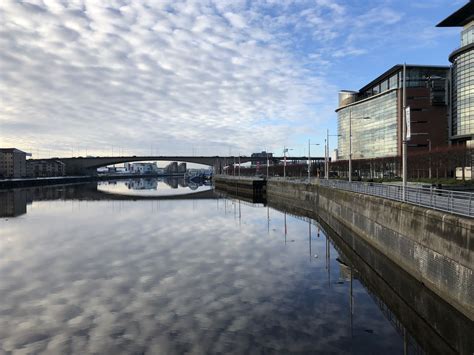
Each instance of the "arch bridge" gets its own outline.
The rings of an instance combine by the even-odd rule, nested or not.
[[[266,163],[267,157],[232,156],[114,156],[102,157],[98,156],[96,157],[80,157],[62,158],[40,159],[41,160],[58,160],[65,163],[66,175],[70,176],[77,175],[95,175],[98,168],[110,165],[130,162],[149,161],[171,161],[193,163],[211,166],[218,172],[222,172],[223,167],[234,164],[252,162],[257,162]],[[307,157],[286,157],[288,161],[302,160],[307,160]],[[273,157],[268,159],[275,163],[282,161],[285,157]],[[314,161],[325,159],[320,157],[310,157]]]

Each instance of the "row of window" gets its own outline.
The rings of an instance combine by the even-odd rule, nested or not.
[[[396,156],[398,151],[397,128],[397,91],[395,90],[382,96],[360,103],[355,106],[345,108],[338,111],[338,159],[349,159],[349,133],[350,119],[352,128],[352,155],[353,159],[372,158],[383,156]]]
[[[462,31],[461,36],[461,46],[465,46],[469,44],[474,43],[474,22],[471,26],[466,29]]]
[[[474,51],[471,50],[458,56],[453,63],[453,81],[452,122],[452,135],[465,135],[474,134]],[[467,30],[471,30],[471,36],[473,27]],[[469,32],[463,31],[463,35]]]
[[[429,82],[442,81],[444,82],[448,73],[448,69],[426,68],[407,68],[406,75],[406,87],[428,87]],[[400,88],[403,84],[403,71],[400,70],[389,78],[376,85],[365,92],[367,96],[375,95],[391,89]],[[436,78],[431,80],[430,78]]]

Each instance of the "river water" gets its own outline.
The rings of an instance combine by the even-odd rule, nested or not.
[[[0,354],[17,351],[21,353],[133,354],[284,353],[316,353],[403,354],[404,350],[413,353],[421,351],[415,340],[385,311],[380,296],[370,292],[360,280],[359,270],[354,269],[317,222],[290,215],[263,205],[249,203],[216,195],[209,187],[149,180],[137,180],[25,189],[0,193]]]

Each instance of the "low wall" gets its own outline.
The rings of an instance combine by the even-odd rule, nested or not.
[[[216,189],[224,191],[230,194],[239,195],[252,199],[257,198],[261,198],[265,193],[266,181],[261,179],[247,178],[243,177],[241,178],[230,176],[218,175],[213,178],[214,185]]]
[[[314,213],[340,235],[344,233],[342,228],[348,229],[377,249],[469,318],[474,321],[474,220],[378,197],[360,194],[317,185],[284,181],[268,180],[266,190],[268,204],[283,204],[295,207],[310,214]]]

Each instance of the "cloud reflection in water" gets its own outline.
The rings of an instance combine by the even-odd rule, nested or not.
[[[36,202],[25,217],[0,221],[0,349],[7,352],[21,349],[35,353],[177,353],[318,352],[380,351],[387,348],[400,351],[402,345],[399,336],[381,314],[358,282],[353,283],[356,302],[355,325],[351,338],[348,284],[328,283],[324,258],[308,258],[308,223],[288,216],[288,237],[293,243],[284,243],[283,214],[270,209],[271,226],[267,233],[267,209],[241,204],[242,221],[238,222],[237,202],[221,200],[178,201],[120,201],[80,202],[62,201]],[[312,254],[325,255],[325,239],[313,233]],[[331,278],[336,281],[339,275],[336,250],[332,249]],[[375,335],[364,332],[366,328],[375,329]]]

